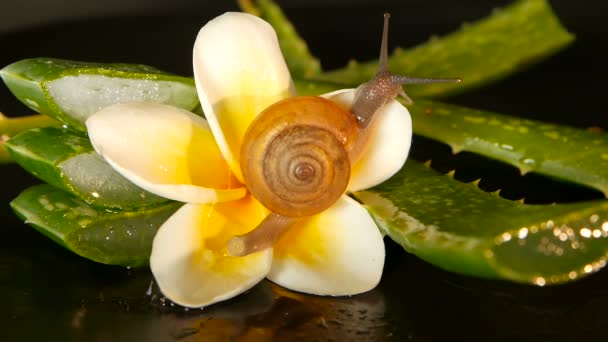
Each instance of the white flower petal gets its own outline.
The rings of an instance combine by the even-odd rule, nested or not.
[[[232,257],[227,255],[226,248],[227,241],[233,236],[243,234],[252,229],[265,217],[266,211],[259,203],[250,197],[239,200],[211,205],[202,205],[186,204],[162,225],[154,239],[150,262],[151,269],[162,293],[173,302],[186,307],[202,307],[231,298],[251,288],[264,278],[270,269],[272,258],[272,248],[243,257]]]
[[[232,175],[216,144],[206,121],[197,115],[181,109],[156,103],[126,103],[109,106],[96,113],[86,121],[89,137],[95,149],[113,168],[135,184],[148,191],[167,198],[184,202],[203,203],[231,200],[245,196],[246,190]]]
[[[391,101],[378,112],[368,144],[358,162],[351,168],[351,177],[348,187],[348,191],[354,192],[372,187],[388,179],[400,170],[408,157],[412,136],[412,124],[409,111],[397,101]],[[353,105],[356,89],[345,89],[323,95],[323,96],[349,109]]]
[[[231,168],[237,177],[242,180],[239,162],[241,142],[247,128],[257,115],[270,105],[293,94],[293,88],[289,72],[282,55],[274,29],[263,20],[249,14],[229,12],[210,21],[200,30],[194,46],[193,57],[194,74],[201,104],[221,150]]]
[[[282,235],[275,245],[273,262],[268,278],[278,284],[292,290],[320,295],[351,295],[364,292],[374,288],[381,278],[385,256],[383,239],[376,225],[366,210],[356,202],[347,196],[343,196],[334,205],[324,212],[298,223]]]

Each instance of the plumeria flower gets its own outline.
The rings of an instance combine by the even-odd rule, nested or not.
[[[86,122],[92,144],[113,168],[142,188],[170,199],[186,203],[161,226],[153,242],[150,267],[162,293],[172,301],[186,307],[201,307],[231,298],[249,289],[265,278],[291,290],[320,295],[351,295],[365,292],[375,287],[381,278],[385,256],[383,237],[365,208],[344,194],[328,209],[319,214],[298,220],[277,238],[272,247],[243,256],[234,256],[227,252],[228,242],[234,237],[251,232],[270,212],[247,191],[238,160],[243,137],[251,122],[267,107],[281,100],[295,95],[293,84],[272,26],[258,18],[244,13],[226,13],[207,23],[199,32],[194,48],[194,72],[201,103],[208,121],[192,113],[165,105],[149,103],[125,103],[104,108]],[[379,109],[376,125],[358,162],[351,167],[352,172],[347,191],[356,191],[379,184],[397,172],[406,160],[411,142],[411,120],[407,109],[394,100]],[[356,91],[351,89],[323,95],[346,109],[352,107]]]

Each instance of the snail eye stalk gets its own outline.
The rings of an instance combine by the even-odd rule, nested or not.
[[[406,84],[425,84],[438,83],[461,82],[460,78],[421,78],[398,75],[391,74],[388,68],[388,32],[390,13],[384,13],[384,26],[382,38],[379,65],[376,74],[373,79],[361,85],[357,91],[356,97],[353,105],[351,111],[361,127],[367,127],[377,110],[400,94],[408,105],[414,102],[403,91],[402,86]]]

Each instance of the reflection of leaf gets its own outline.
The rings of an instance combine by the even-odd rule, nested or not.
[[[489,278],[499,278],[542,285],[563,282],[585,276],[605,266],[608,252],[608,201],[596,201],[550,205],[528,205],[510,201],[479,190],[475,184],[463,184],[413,161],[408,161],[405,167],[390,180],[372,189],[355,194],[369,209],[383,231],[408,251],[423,259],[449,271]]]
[[[461,84],[447,83],[408,88],[408,94],[416,96],[437,96],[461,92],[484,85],[494,80],[502,78],[520,69],[524,65],[537,61],[569,45],[575,39],[561,25],[546,0],[519,0],[513,4],[483,19],[465,26],[459,31],[438,39],[432,39],[428,42],[407,50],[397,49],[388,60],[392,72],[408,75],[430,77],[460,77],[464,80]],[[356,86],[371,79],[375,74],[378,62],[374,60],[366,63],[351,63],[347,67],[320,75],[314,78],[352,86]]]

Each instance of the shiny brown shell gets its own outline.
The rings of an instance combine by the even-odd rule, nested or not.
[[[329,100],[319,97],[300,96],[291,98],[275,103],[259,115],[248,128],[242,144],[240,163],[245,183],[254,197],[274,213],[291,217],[309,216],[322,212],[336,202],[345,191],[350,178],[351,167],[349,157],[349,152],[359,133],[356,120],[352,114]]]

